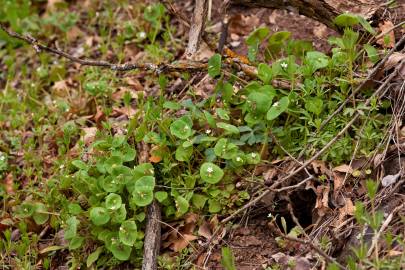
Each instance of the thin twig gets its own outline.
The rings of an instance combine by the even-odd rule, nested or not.
[[[194,10],[193,17],[189,32],[189,39],[185,54],[186,58],[191,59],[196,53],[199,47],[202,34],[204,32],[204,28],[208,10],[208,0],[196,0]]]
[[[332,257],[330,256],[326,253],[320,248],[311,241],[303,240],[298,238],[285,235],[281,234],[280,236],[285,239],[291,241],[297,242],[310,247],[310,248],[314,250],[320,255],[325,258],[325,260],[329,263],[333,263],[337,265],[340,269],[345,270],[346,270],[346,267],[345,267],[338,262]]]
[[[378,241],[381,235],[388,226],[392,220],[395,214],[404,207],[404,204],[400,204],[400,205],[394,208],[389,215],[380,228],[380,230],[375,234],[373,238],[372,243],[367,253],[367,256],[370,256],[373,250],[374,249],[376,248]]]

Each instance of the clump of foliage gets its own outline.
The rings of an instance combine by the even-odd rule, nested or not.
[[[76,142],[85,123],[79,119],[64,122],[57,141],[58,159],[54,173],[48,175],[35,160],[35,156],[27,154],[27,166],[16,173],[31,177],[35,172],[40,179],[49,178],[42,190],[33,196],[21,196],[15,209],[22,225],[30,217],[38,225],[48,223],[55,230],[64,230],[63,238],[69,242],[66,248],[72,253],[71,268],[81,266],[85,260],[87,266],[116,265],[128,260],[138,265],[142,254],[146,208],[155,198],[162,207],[165,220],[178,219],[191,212],[209,215],[230,213],[249,199],[248,190],[239,188],[235,180],[248,177],[262,184],[263,179],[251,176],[248,172],[272,159],[283,157],[287,153],[308,157],[327,144],[350,120],[355,111],[363,111],[362,115],[350,131],[345,134],[321,158],[337,165],[352,158],[355,147],[353,140],[359,140],[359,155],[370,155],[376,151],[390,117],[386,103],[373,102],[367,107],[354,99],[352,105],[321,129],[322,124],[350,94],[350,90],[358,83],[354,70],[364,65],[363,60],[375,62],[374,48],[369,45],[361,47],[358,43],[360,35],[350,27],[359,23],[367,29],[368,25],[358,16],[345,15],[336,22],[346,27],[341,37],[332,37],[329,41],[333,48],[330,55],[314,50],[311,44],[305,41],[292,39],[289,31],[272,33],[266,28],[257,28],[246,40],[249,50],[249,59],[258,69],[257,79],[246,83],[233,71],[232,76],[226,75],[222,66],[224,60],[218,53],[209,60],[207,72],[216,83],[215,91],[206,99],[198,99],[191,87],[183,100],[165,99],[165,92],[169,78],[162,75],[153,79],[160,88],[160,96],[138,96],[136,102],[129,94],[123,97],[124,107],[135,102],[138,109],[121,133],[114,133],[109,121],[103,122],[92,143],[88,145],[83,141]],[[149,58],[156,62],[172,60],[174,55],[163,44],[177,45],[171,36],[172,30],[163,6],[156,4],[144,8],[144,28],[137,29],[132,22],[125,23],[117,41],[121,44],[132,39],[147,52]],[[36,71],[37,85],[23,84],[30,90],[22,108],[18,108],[19,102],[16,94],[9,91],[1,92],[1,109],[10,109],[7,114],[1,113],[0,119],[11,118],[11,127],[17,127],[31,124],[18,113],[25,110],[35,111],[41,88],[66,73],[60,66],[51,68],[47,56],[41,56],[42,64]],[[90,68],[76,77],[85,91],[79,94],[100,103],[106,116],[111,113],[110,105],[113,89],[119,82],[112,72]],[[69,104],[58,99],[53,110],[43,107],[32,118],[35,134],[41,137],[48,131],[42,124],[59,125],[57,114],[69,110]],[[44,22],[64,31],[76,23],[77,17],[61,19],[57,12]],[[27,138],[27,145],[19,144],[21,137],[7,133],[12,150],[30,150],[37,148],[35,137]],[[146,164],[139,156],[146,154],[138,147],[141,143],[153,147],[147,154],[152,158]],[[0,152],[0,175],[9,168],[6,153]],[[67,154],[75,141],[80,156],[71,159]],[[228,258],[225,262],[231,270],[234,264],[229,250],[223,249]],[[280,88],[273,86],[274,81],[283,81],[287,87]],[[18,27],[17,20],[6,17],[12,27]],[[110,44],[105,43],[100,48],[106,50]],[[363,59],[363,49],[370,55]],[[27,16],[23,14],[19,16],[24,20]],[[107,33],[103,38],[111,40]],[[371,96],[367,90],[364,95]]]

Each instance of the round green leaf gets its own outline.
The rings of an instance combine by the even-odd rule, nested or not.
[[[253,91],[253,92],[249,94],[247,101],[251,112],[255,114],[262,114],[266,113],[269,109],[272,101],[274,97],[276,94],[275,90],[270,86],[265,86],[260,89],[260,91]]]
[[[170,128],[171,134],[179,138],[184,140],[191,136],[193,133],[192,127],[185,121],[180,119],[175,121],[170,125]]]
[[[35,209],[35,205],[33,203],[25,202],[23,203],[22,203],[18,210],[18,216],[22,218],[26,218],[32,216],[34,213]]]
[[[217,213],[221,211],[222,207],[220,203],[219,202],[219,201],[213,199],[209,199],[208,202],[209,208],[209,212],[212,213]]]
[[[136,181],[135,186],[135,190],[139,189],[140,190],[146,190],[153,191],[155,186],[155,178],[152,176],[144,176],[142,177]]]
[[[222,139],[219,139],[214,148],[214,151],[215,155],[221,157],[225,159],[231,159],[235,156],[238,151],[238,147],[235,144],[231,143],[226,139],[224,138],[220,138]]]
[[[215,54],[209,59],[208,64],[208,74],[213,78],[221,74],[221,55],[219,54]]]
[[[105,208],[101,207],[95,207],[90,210],[90,219],[95,225],[100,226],[105,224],[110,220],[110,216],[108,212]]]
[[[110,192],[116,192],[120,190],[121,186],[121,185],[116,177],[109,175],[108,176],[100,178],[100,182],[101,186],[105,191]]]
[[[112,222],[115,223],[123,223],[121,222],[125,221],[127,213],[126,209],[125,204],[122,204],[120,208],[116,211],[113,212],[112,217]]]
[[[111,156],[110,158],[106,160],[104,164],[106,168],[109,173],[112,173],[113,169],[119,166],[121,166],[123,161],[121,157],[119,156]]]
[[[310,97],[312,98],[307,98],[305,102],[305,109],[317,115],[319,115],[322,111],[323,106],[323,102],[321,98],[315,97]]]
[[[129,259],[132,249],[133,248],[121,242],[114,238],[110,247],[111,252],[113,253],[114,257],[118,259],[118,260],[125,261]]]
[[[127,220],[129,221],[124,221],[121,225],[119,231],[119,238],[122,243],[129,246],[133,246],[137,238],[137,227],[135,222],[133,221]]]
[[[189,203],[185,198],[181,196],[177,196],[175,200],[176,208],[177,208],[177,212],[178,216],[181,216],[188,212],[189,207]]]
[[[223,170],[221,168],[214,164],[209,162],[207,162],[203,164],[200,169],[200,175],[202,179],[203,180],[208,183],[213,184],[215,184],[219,182],[222,178],[224,174]]]
[[[258,66],[258,75],[259,79],[263,81],[264,85],[265,84],[271,83],[270,82],[272,78],[272,70],[268,65],[264,63],[260,63]]]
[[[239,134],[239,131],[237,127],[233,125],[227,123],[221,122],[217,123],[218,124],[216,125],[220,128],[224,129],[226,132],[226,134]]]
[[[46,206],[42,203],[36,203],[35,206],[35,211],[33,215],[32,216],[35,222],[39,225],[41,225],[47,222],[49,218],[49,213],[48,215]]]
[[[136,182],[142,177],[145,176],[152,176],[154,173],[154,169],[152,164],[148,163],[143,163],[135,167],[132,173],[133,177],[126,182],[126,186],[127,190],[131,193],[134,191]]]
[[[122,199],[120,195],[114,193],[110,193],[106,198],[105,203],[106,208],[113,211],[118,209],[121,207],[122,203]]]
[[[244,165],[246,161],[246,158],[244,154],[243,153],[239,153],[233,157],[232,161],[235,166],[239,167]]]
[[[73,165],[77,168],[83,170],[87,170],[88,168],[87,164],[85,163],[81,160],[74,160],[72,161],[72,165]]]
[[[164,191],[159,191],[155,193],[155,198],[161,203],[167,199],[168,195],[168,193]]]
[[[273,120],[275,119],[288,108],[289,102],[289,101],[288,97],[285,96],[280,99],[280,101],[274,103],[271,107],[267,113],[267,120]]]
[[[305,58],[305,62],[312,67],[313,71],[315,71],[319,69],[327,67],[329,63],[329,57],[323,53],[316,51],[309,51],[311,52],[307,52]]]
[[[176,149],[175,156],[176,160],[181,161],[188,161],[190,158],[193,152],[193,147],[185,147],[181,145]]]
[[[133,196],[133,200],[136,205],[141,207],[149,205],[153,200],[153,191],[152,191],[148,188],[144,189],[140,188],[136,188],[133,192],[132,194]]]
[[[245,155],[247,163],[250,164],[255,165],[259,163],[260,163],[261,159],[260,154],[256,152],[252,152],[252,153]]]
[[[338,16],[334,19],[334,23],[338,26],[343,27],[349,27],[355,25],[356,25],[359,23],[359,19],[357,15],[348,13],[345,13]]]
[[[66,226],[64,232],[64,238],[68,240],[71,239],[76,236],[77,232],[77,227],[80,222],[79,221],[75,216],[73,216],[66,220]]]
[[[76,236],[74,237],[73,238],[69,240],[69,250],[72,250],[77,249],[81,247],[84,241],[84,237]]]

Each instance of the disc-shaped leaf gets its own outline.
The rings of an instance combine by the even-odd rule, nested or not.
[[[200,209],[204,208],[206,202],[208,198],[207,196],[200,194],[198,194],[194,193],[192,198],[191,201],[194,206],[199,209]]]
[[[34,213],[35,209],[35,205],[33,203],[27,202],[25,202],[21,204],[21,205],[18,209],[18,216],[22,218],[26,218],[32,216]]]
[[[285,96],[280,99],[280,101],[274,103],[271,107],[267,113],[267,120],[273,120],[275,119],[288,108],[289,102],[289,98]]]
[[[359,23],[359,19],[357,15],[348,13],[344,13],[344,14],[339,15],[334,19],[334,23],[339,26],[342,27],[349,27],[355,25]]]
[[[310,51],[309,53],[308,51],[305,57],[305,62],[312,67],[313,71],[315,71],[319,69],[327,67],[329,63],[329,57],[323,53],[316,51]]]
[[[135,190],[139,189],[140,190],[146,190],[153,191],[155,186],[155,178],[152,176],[144,176],[142,177],[136,181],[135,186]]]
[[[265,84],[271,83],[270,82],[272,78],[272,70],[268,65],[264,63],[260,63],[258,66],[258,75],[259,79],[263,81],[264,85]]]
[[[95,207],[90,210],[90,219],[95,225],[100,226],[105,224],[110,220],[110,216],[107,210],[108,209],[106,209],[102,207]]]
[[[311,98],[307,98],[305,102],[305,109],[317,115],[318,115],[322,112],[323,104],[323,100],[317,97],[313,97]]]
[[[235,144],[231,143],[226,139],[225,138],[221,138],[216,144],[214,148],[214,154],[225,159],[232,159],[236,154],[238,150],[238,148]]]
[[[110,249],[116,259],[123,261],[125,261],[129,259],[132,249],[132,247],[128,246],[117,240],[113,241],[110,247]]]
[[[116,177],[109,175],[108,175],[105,177],[99,178],[100,184],[103,189],[108,192],[116,192],[119,190],[120,190],[121,185]]]
[[[185,121],[180,119],[178,119],[171,124],[170,127],[171,134],[179,138],[184,140],[190,137],[193,133],[192,127]]]
[[[261,160],[260,155],[260,154],[256,152],[251,152],[253,153],[250,153],[246,155],[245,154],[246,160],[246,161],[248,164],[252,164],[255,165],[259,163],[260,163]]]
[[[221,168],[214,164],[209,162],[207,162],[203,164],[200,169],[200,175],[202,179],[203,180],[208,183],[213,184],[215,184],[219,182],[222,178],[224,174],[223,170]]]
[[[106,168],[109,173],[112,173],[113,169],[121,165],[122,165],[123,160],[122,159],[120,156],[112,156],[106,160],[104,164]]]
[[[145,176],[152,176],[154,173],[154,169],[152,164],[148,163],[142,163],[134,168],[132,173],[133,177],[129,179],[126,183],[126,187],[129,192],[131,193],[134,191],[136,182],[142,177]]]
[[[110,193],[106,198],[105,203],[106,208],[113,211],[118,209],[121,207],[122,203],[122,199],[120,195],[114,193]]]
[[[79,221],[75,216],[73,216],[66,220],[66,226],[64,230],[64,238],[68,240],[71,239],[76,236],[77,232],[77,227],[80,222]]]
[[[181,161],[188,161],[190,158],[193,152],[193,147],[185,147],[181,145],[176,149],[175,156],[176,160]]]
[[[168,197],[168,193],[164,191],[159,191],[155,193],[155,198],[161,203],[167,199]]]
[[[125,221],[127,213],[126,209],[125,204],[122,204],[120,208],[112,213],[112,217],[111,220],[113,223],[117,223],[119,224]]]
[[[149,205],[153,200],[153,191],[147,188],[147,189],[138,188],[134,190],[132,194],[133,196],[133,200],[136,205],[141,207]]]
[[[37,225],[41,225],[48,221],[49,217],[49,214],[47,213],[47,209],[45,205],[42,203],[36,203],[35,206],[35,211],[32,216]]]
[[[217,123],[218,124],[216,125],[220,128],[224,129],[226,132],[226,134],[239,134],[239,131],[237,127],[233,125],[227,123],[221,122]]]
[[[221,74],[221,55],[219,54],[215,54],[209,59],[208,64],[208,74],[213,78]]]
[[[177,209],[177,215],[180,216],[184,215],[188,211],[189,207],[189,203],[185,198],[181,196],[177,196],[175,200],[175,204]]]
[[[238,167],[244,165],[246,161],[246,157],[245,157],[244,153],[241,152],[236,155],[235,156],[232,160],[233,164]]]
[[[135,222],[131,220],[132,221],[128,220],[122,223],[119,230],[119,238],[122,243],[129,246],[133,246],[137,238],[137,227]]]
[[[84,241],[84,237],[78,236],[77,236],[73,237],[73,238],[69,240],[69,250],[72,250],[77,249],[81,247]]]
[[[255,114],[262,114],[266,113],[269,109],[271,105],[271,103],[273,99],[276,94],[274,89],[269,86],[268,87],[264,87],[259,91],[254,91],[248,95],[248,104],[251,112]]]

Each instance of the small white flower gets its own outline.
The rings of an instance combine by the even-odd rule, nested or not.
[[[289,65],[285,62],[284,62],[280,64],[283,69],[286,69],[288,66]]]
[[[242,160],[239,156],[237,158],[236,156],[236,161],[239,162]]]
[[[61,169],[65,168],[64,167],[64,164],[63,164],[58,167]]]
[[[205,132],[206,134],[210,134],[211,132],[210,128],[209,130],[208,128]]]
[[[139,37],[142,39],[146,38],[146,33],[142,31],[143,32],[139,32]]]
[[[272,107],[276,107],[279,106],[279,102],[275,102]]]
[[[206,173],[212,173],[213,171],[213,167],[208,167],[206,171],[208,172]]]
[[[251,157],[254,158],[256,157],[256,153],[251,153]]]
[[[267,216],[268,218],[272,218],[272,214],[270,212]]]

